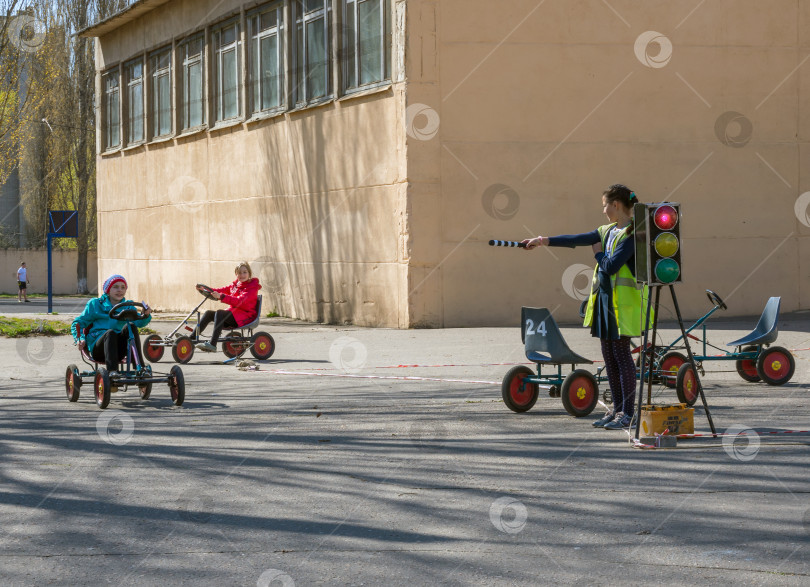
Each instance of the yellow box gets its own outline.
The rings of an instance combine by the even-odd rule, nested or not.
[[[661,406],[649,405],[642,406],[641,415],[641,431],[646,435],[660,434],[668,429],[668,434],[694,434],[694,409],[684,403],[679,404]]]

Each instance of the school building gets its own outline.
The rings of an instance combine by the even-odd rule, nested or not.
[[[810,308],[810,63],[810,0],[739,1],[465,0],[143,0],[80,33],[96,39],[99,279],[111,273],[126,274],[133,295],[164,309],[190,309],[198,300],[194,283],[221,285],[231,280],[237,261],[248,260],[263,283],[264,310],[308,320],[390,327],[448,327],[517,324],[521,305],[550,307],[558,321],[576,321],[580,300],[587,292],[594,259],[590,248],[529,251],[488,247],[488,240],[587,232],[604,223],[600,193],[612,183],[627,183],[643,202],[672,201],[682,203],[683,279],[677,290],[684,314],[696,317],[707,307],[706,287],[726,298],[729,315],[759,314],[769,296],[782,295],[782,312]]]

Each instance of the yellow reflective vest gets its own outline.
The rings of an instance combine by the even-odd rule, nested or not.
[[[647,285],[637,284],[633,275],[626,263],[621,266],[618,272],[610,276],[612,292],[612,301],[613,311],[620,336],[640,337],[646,317],[647,306],[649,298]],[[594,271],[592,282],[592,289],[585,313],[584,326],[591,326],[593,321],[594,307],[596,302],[599,285],[598,275],[599,265],[597,264]],[[601,226],[597,230],[599,234],[603,250],[607,255],[606,242],[609,234],[615,223]],[[613,254],[619,244],[630,236],[625,229],[613,242],[609,254]],[[651,310],[650,323],[653,319]]]

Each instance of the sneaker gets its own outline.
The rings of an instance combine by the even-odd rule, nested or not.
[[[604,425],[604,429],[609,430],[619,430],[629,428],[631,427],[633,420],[632,416],[619,412],[614,419],[614,420]]]
[[[615,414],[613,410],[609,410],[604,416],[598,420],[594,421],[592,424],[593,427],[600,428],[604,427],[615,418]]]
[[[200,342],[195,345],[196,348],[203,351],[208,352],[216,352],[216,347],[209,342]]]

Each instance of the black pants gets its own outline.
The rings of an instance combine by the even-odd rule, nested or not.
[[[95,342],[92,353],[93,360],[104,363],[108,371],[118,371],[120,362],[126,359],[127,353],[128,332],[126,328],[121,332],[117,332],[113,330],[108,330]],[[137,328],[133,326],[132,329],[134,333],[135,346],[138,362],[142,364],[142,359],[140,355],[140,350],[141,344]]]
[[[202,334],[203,331],[213,320],[214,324],[214,328],[210,343],[215,346],[217,343],[223,327],[238,328],[235,318],[230,310],[217,310],[216,312],[209,310],[203,314],[199,324],[198,337]]]

